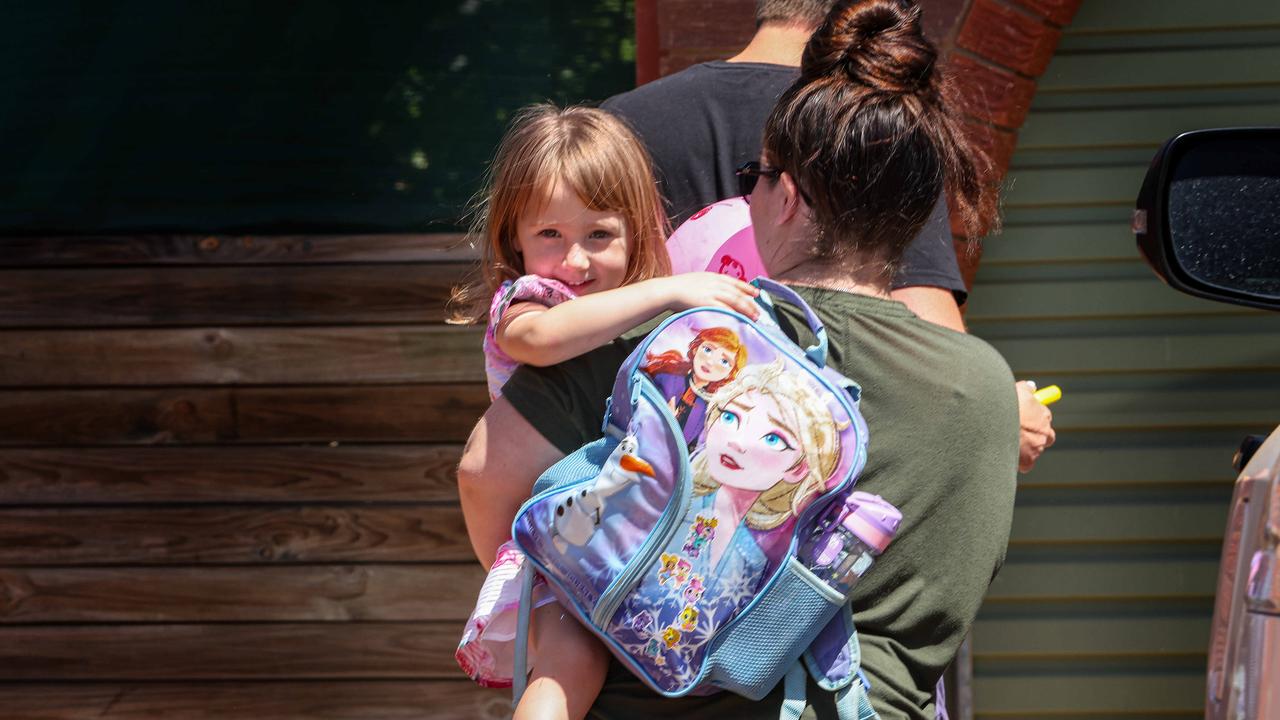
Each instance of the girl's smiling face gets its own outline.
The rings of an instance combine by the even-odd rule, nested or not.
[[[631,248],[626,220],[622,213],[589,209],[568,183],[557,180],[539,203],[535,200],[521,214],[517,222],[516,248],[522,257],[524,273],[558,280],[580,295],[619,288],[625,279]]]
[[[692,373],[694,381],[701,386],[727,379],[733,372],[736,354],[723,346],[710,342],[702,342],[695,351],[692,360]]]
[[[767,490],[781,481],[798,482],[805,474],[802,452],[795,430],[784,421],[777,402],[769,395],[750,390],[730,401],[706,432],[704,451],[707,455],[707,469],[712,479],[721,485],[757,492]]]

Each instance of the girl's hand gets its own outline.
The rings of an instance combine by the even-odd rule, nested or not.
[[[661,278],[653,282],[661,283],[661,290],[666,296],[668,309],[676,311],[705,306],[723,307],[737,312],[754,320],[758,318],[760,309],[754,299],[759,293],[757,288],[742,280],[711,272],[696,272]]]

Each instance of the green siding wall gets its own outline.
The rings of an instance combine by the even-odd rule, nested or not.
[[[1007,561],[973,633],[975,715],[980,718],[1193,718],[1202,716],[1205,656],[1220,546],[1233,475],[1228,463],[1243,433],[1266,431],[1280,420],[1280,317],[1185,297],[1163,286],[1140,260],[1128,227],[1131,209],[1147,164],[1162,140],[1182,131],[1215,126],[1280,125],[1280,3],[1270,0],[1205,3],[1201,0],[1086,0],[1042,80],[1008,174],[1004,234],[988,239],[968,312],[971,331],[999,347],[1019,377],[1063,386],[1066,397],[1054,407],[1059,442],[1022,481]]]

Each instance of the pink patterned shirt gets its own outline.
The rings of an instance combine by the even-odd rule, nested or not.
[[[506,309],[515,302],[534,302],[550,308],[576,297],[572,290],[558,281],[533,275],[525,275],[513,281],[505,281],[494,294],[489,312],[489,320],[483,343],[487,381],[491,400],[500,396],[502,387],[510,378],[519,364],[502,350],[496,342],[495,329]]]

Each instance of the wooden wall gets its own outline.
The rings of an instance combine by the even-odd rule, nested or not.
[[[451,655],[483,574],[469,548],[457,503],[454,469],[462,440],[487,403],[477,329],[443,325],[443,301],[469,258],[452,236],[260,237],[0,238],[0,715],[6,718],[500,717],[507,713],[506,692],[477,690],[458,670]]]

